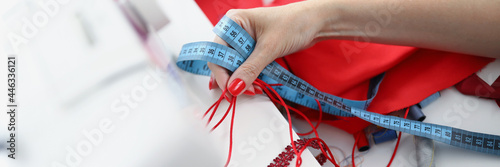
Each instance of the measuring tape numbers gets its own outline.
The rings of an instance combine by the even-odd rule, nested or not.
[[[269,84],[282,84],[282,86],[275,86],[274,88],[282,98],[313,109],[318,109],[315,99],[321,100],[321,105],[324,112],[334,115],[346,117],[351,117],[355,116],[374,124],[382,127],[408,133],[414,135],[428,138],[451,145],[467,149],[490,154],[500,155],[500,136],[479,133],[446,126],[404,119],[399,117],[383,115],[366,111],[367,108],[377,93],[380,84],[385,74],[380,74],[370,80],[370,87],[367,99],[362,101],[352,100],[342,98],[326,93],[320,91],[305,81],[291,73],[276,62],[273,62],[266,66],[259,76],[260,79]],[[252,52],[255,46],[255,40],[240,26],[228,17],[224,16],[213,29],[214,33],[227,42],[232,48],[227,46],[211,42],[197,42],[186,44],[182,47],[181,52],[177,61],[177,66],[186,71],[196,74],[209,76],[211,72],[207,65],[207,61],[223,67],[231,71],[235,71],[248,57]]]

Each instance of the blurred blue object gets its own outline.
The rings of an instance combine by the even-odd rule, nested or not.
[[[408,113],[408,118],[412,120],[423,121],[426,117],[424,113],[422,112],[421,108],[417,105],[413,105],[412,107],[411,105]]]
[[[372,133],[373,139],[375,144],[378,144],[393,140],[397,138],[397,134],[395,130],[387,129],[382,129],[376,132]]]
[[[419,103],[417,104],[422,108],[423,108],[427,106],[431,103],[436,100],[440,97],[440,93],[438,92],[435,93],[423,100]]]

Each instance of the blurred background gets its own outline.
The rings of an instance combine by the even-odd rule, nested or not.
[[[221,154],[195,114],[211,102],[210,94],[207,89],[199,90],[196,85],[208,83],[208,78],[191,75],[185,78],[175,66],[175,55],[183,44],[190,41],[209,40],[213,38],[209,22],[202,18],[196,23],[186,24],[190,16],[204,17],[193,1],[155,0],[116,0],[18,0],[9,2],[2,1],[2,55],[16,55],[18,60],[17,99],[19,106],[16,118],[16,160],[7,159],[6,142],[0,143],[0,166],[212,166],[221,166],[225,155]],[[8,132],[3,125],[7,125],[6,113],[2,115],[0,142],[8,140]],[[193,30],[189,28],[206,29],[204,35],[189,35]]]

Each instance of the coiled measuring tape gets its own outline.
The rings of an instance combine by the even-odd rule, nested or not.
[[[179,67],[189,72],[202,75],[210,75],[210,71],[206,64],[207,61],[221,66],[231,71],[233,71],[244,62],[254,49],[255,43],[254,39],[240,26],[228,17],[224,16],[218,23],[213,30],[216,34],[228,43],[233,49],[226,46],[211,42],[196,42],[187,44],[183,46],[177,63]],[[342,107],[339,102],[346,104],[344,107],[348,106],[366,109],[369,105],[377,93],[379,85],[383,78],[384,74],[374,77],[370,82],[370,87],[367,100],[360,101],[345,99],[322,92],[301,79],[295,76],[275,62],[271,62],[262,72],[259,78],[265,82],[270,84],[275,83],[279,83],[284,85],[275,88],[282,98],[313,109],[318,109],[315,99],[321,99],[322,110],[327,113],[334,115],[348,117],[353,117],[353,115],[340,109]]]
[[[451,145],[471,150],[500,156],[500,136],[486,134],[468,131],[456,128],[428,123],[404,119],[399,117],[383,115],[366,111],[366,109],[376,94],[380,83],[383,78],[384,74],[374,77],[370,83],[370,90],[368,96],[368,100],[362,101],[358,101],[346,99],[322,92],[288,71],[275,62],[267,65],[258,78],[269,84],[278,83],[284,85],[274,88],[283,98],[310,108],[317,109],[317,107],[314,99],[318,99],[321,103],[323,111],[330,114],[340,116],[355,116],[374,124],[382,127],[395,130],[400,131],[414,135],[428,138]],[[211,72],[207,65],[207,61],[223,67],[231,71],[235,71],[248,57],[253,51],[255,44],[255,40],[240,26],[228,17],[224,16],[218,23],[213,30],[217,35],[228,43],[232,48],[212,42],[200,42],[190,43],[183,46],[176,65],[183,70],[196,74],[205,75],[210,75]]]

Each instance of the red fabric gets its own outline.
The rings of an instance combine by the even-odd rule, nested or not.
[[[379,91],[369,107],[368,111],[385,114],[410,106],[419,102],[436,92],[446,88],[452,86],[480,69],[494,59],[484,58],[460,54],[445,52],[423,49],[418,49],[405,59],[399,62],[395,66],[391,63],[384,64],[380,62],[376,63],[372,63],[371,69],[374,70],[384,69],[390,66],[390,70],[386,70],[386,75],[380,86]],[[342,62],[334,62],[340,60],[326,56],[327,60],[323,57],[322,62],[331,62],[332,66],[310,65],[295,61],[288,61],[291,70],[298,76],[310,83],[317,88],[326,92],[343,97],[353,99],[366,99],[366,93],[369,78],[375,75],[367,75],[370,73],[357,74],[358,77],[363,77],[366,79],[355,87],[342,90],[338,90],[338,93],[328,90],[334,87],[340,87],[344,85],[356,85],[356,82],[347,80],[342,82],[337,81],[335,77],[331,77],[332,70],[336,70],[337,66],[342,66]],[[329,120],[321,121],[327,124],[338,127],[350,133],[354,133],[363,129],[370,124],[358,118],[353,117],[340,120]],[[376,57],[390,62],[390,54],[377,54],[381,52],[368,52],[364,54],[355,55],[367,58],[359,60],[366,61],[371,61],[369,58]],[[370,44],[370,47],[378,47],[393,50],[404,50],[398,46],[394,46]],[[312,55],[303,54],[299,53],[293,54],[293,58],[298,60]],[[352,66],[341,67],[346,71],[358,71]],[[306,72],[300,73],[303,69],[312,73],[316,71],[317,75],[307,75]],[[395,51],[393,56],[404,57],[408,55],[402,54],[398,55]],[[312,118],[317,118],[314,112],[309,112]],[[318,72],[320,71],[330,71],[330,74],[322,74],[328,72]],[[321,77],[320,81],[311,77]],[[352,64],[359,64],[353,59]],[[346,74],[340,73],[340,78]],[[364,92],[358,93],[362,88]]]
[[[283,61],[277,61],[283,66],[287,66],[294,74],[303,79],[322,91],[328,93],[345,98],[357,100],[365,100],[367,94],[369,79],[385,71],[386,75],[380,86],[379,92],[367,110],[374,112],[385,114],[410,106],[419,102],[434,93],[457,83],[480,69],[493,60],[489,58],[483,58],[467,55],[402,46],[387,45],[349,41],[330,40],[320,42],[308,49],[286,56]],[[209,0],[195,0],[214,25],[225,13],[229,8],[246,8],[257,7],[261,1],[255,2],[247,0],[241,0],[231,4],[225,1]],[[350,133],[358,132],[371,124],[358,118],[353,117],[334,120],[335,117],[329,116],[333,119],[321,121],[322,122],[342,129]],[[281,5],[298,1],[296,0],[277,0],[271,5]],[[317,118],[316,112],[307,112],[311,119]]]
[[[226,13],[229,9],[243,9],[259,7],[263,6],[263,4],[261,0],[194,0],[203,11],[212,24],[215,25]]]
[[[462,94],[469,95],[477,96],[479,97],[491,99],[495,99],[496,102],[499,107],[500,105],[500,78],[499,76],[491,86],[482,79],[476,74],[474,73],[465,79],[455,85],[456,89],[462,93]]]

